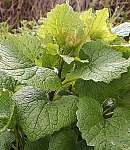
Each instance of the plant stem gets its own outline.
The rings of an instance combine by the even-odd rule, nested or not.
[[[13,144],[12,147],[14,150],[17,150],[15,146]]]
[[[15,150],[24,150],[25,141],[24,140],[24,135],[21,129],[18,125],[16,125],[15,130],[16,143]]]
[[[19,141],[18,134],[17,127],[15,127],[15,133],[16,141],[16,145],[15,149],[18,150],[19,150]]]
[[[61,57],[60,60],[58,71],[58,75],[61,80],[61,75],[64,63],[63,59]]]

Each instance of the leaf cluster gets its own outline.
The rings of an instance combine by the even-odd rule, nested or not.
[[[56,8],[49,12],[47,18],[44,18],[41,25],[32,25],[32,29],[27,28],[26,21],[22,28],[12,33],[8,32],[8,27],[5,31],[1,26],[0,43],[0,150],[10,150],[11,147],[17,150],[78,150],[126,150],[130,149],[130,63],[129,44],[123,39],[124,35],[127,36],[129,31],[128,29],[129,23],[126,23],[113,28],[109,20],[109,16],[108,9],[97,10],[94,14],[91,9],[85,12],[80,13],[74,12],[72,8],[66,4],[56,5]]]

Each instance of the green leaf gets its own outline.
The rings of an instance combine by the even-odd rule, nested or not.
[[[0,91],[4,89],[7,89],[11,91],[15,91],[14,90],[17,84],[17,81],[13,78],[9,76],[5,73],[0,71]]]
[[[63,129],[65,130],[60,130],[62,131],[57,132],[53,135],[52,136],[50,139],[49,145],[49,149],[47,150],[67,150],[65,149],[70,150],[76,150],[76,143],[75,145],[76,141],[76,136],[73,130],[69,129]]]
[[[24,32],[20,34],[7,34],[4,38],[0,39],[2,44],[5,45],[7,45],[10,49],[19,53],[25,58],[28,59],[34,64],[41,67],[47,67],[51,68],[55,67],[58,63],[58,56],[56,56],[57,52],[59,49],[58,45],[54,44],[53,43],[53,39],[48,39],[48,37],[45,38],[47,39],[42,40],[32,32]]]
[[[80,17],[81,19],[84,23],[86,31],[86,34],[90,36],[92,40],[98,39],[102,39],[107,42],[109,42],[113,41],[116,37],[116,35],[114,35],[111,31],[111,26],[108,20],[109,18],[109,12],[107,8],[103,8],[105,9],[97,10],[95,15],[92,11],[92,9],[89,9],[89,10],[82,13]]]
[[[124,23],[123,23],[113,28],[112,27],[112,32],[118,35],[119,36],[124,37],[129,36],[130,32],[130,22],[126,22]]]
[[[95,99],[87,97],[86,97],[79,99],[78,109],[77,113],[78,123],[77,124],[82,134],[82,136],[90,146],[95,146],[95,150],[107,150],[112,149],[110,150],[115,150],[120,149],[118,150],[129,149],[130,147],[130,137],[129,133],[130,123],[130,113],[129,109],[126,108],[121,105],[115,108],[113,116],[110,118],[105,119],[103,116],[103,109],[101,105]]]
[[[34,142],[32,142],[28,141],[26,144],[24,148],[24,150],[48,150],[49,145],[48,138],[43,138],[38,140]]]
[[[82,97],[86,96],[91,97],[99,101],[99,102],[103,102],[106,99],[113,97],[115,97],[115,98],[120,96],[130,89],[130,77],[129,79],[130,73],[130,69],[128,69],[128,72],[121,75],[121,78],[112,80],[109,84],[102,82],[95,82],[91,80],[89,81],[85,81],[80,79],[76,81],[75,85],[75,89],[76,93],[77,94],[81,97]]]
[[[48,12],[47,18],[44,22],[44,23],[40,28],[38,32],[39,36],[44,37],[45,37],[46,34],[51,34],[53,38],[59,46],[66,49],[67,48],[78,48],[82,43],[84,39],[83,23],[82,22],[79,18],[79,15],[75,12],[73,11],[71,7],[66,4],[61,4],[63,5],[57,5],[49,14]]]
[[[63,79],[66,77],[66,74],[70,73],[71,69],[72,71],[74,67],[74,64],[72,63],[70,64],[64,63],[62,71],[61,76]]]
[[[14,140],[15,138],[11,130],[12,122],[12,120],[14,112],[14,108],[15,106],[11,98],[11,96],[9,92],[7,91],[4,91],[0,92],[0,150],[6,150],[6,146],[9,147]]]
[[[13,141],[14,143],[15,138],[13,133],[10,131],[6,131],[0,134],[0,150],[7,150],[7,147],[9,150]]]
[[[86,81],[79,79],[81,80],[77,80],[75,85],[75,89],[76,93],[77,94],[81,97],[87,96],[89,97],[96,98],[98,101],[102,102],[106,99],[112,96],[113,97],[116,92],[115,91],[117,90],[113,84],[114,88],[113,86],[112,88],[110,84],[107,84],[103,82],[95,82],[91,80],[90,81]],[[120,84],[119,85],[120,87]]]
[[[14,111],[14,106],[15,106],[11,98],[11,96],[9,92],[7,91],[4,91],[0,92],[0,133],[3,132],[10,126],[12,117],[13,117]]]
[[[24,32],[20,34],[11,34],[9,33],[3,36],[6,36],[0,39],[0,43],[2,43],[4,45],[10,46],[8,47],[14,51],[12,52],[16,52],[16,55],[18,51],[20,57],[20,54],[24,55],[24,57],[29,59],[33,62],[35,63],[36,58],[37,60],[37,55],[40,53],[42,53],[42,44],[40,40],[37,36],[33,35],[33,33]]]
[[[61,84],[59,79],[57,75],[53,70],[46,68],[38,67],[33,64],[31,60],[25,57],[22,52],[18,49],[11,49],[9,46],[5,47],[7,46],[0,45],[0,55],[2,59],[0,61],[0,70],[10,76],[19,81],[20,83],[34,86],[47,90],[55,90],[60,88]]]
[[[60,88],[61,87],[61,83],[60,80],[57,75],[54,71],[55,70],[53,70],[46,68],[39,67],[36,71],[34,76],[31,77],[31,78],[24,82],[23,80],[23,83],[27,83],[27,85],[30,85],[35,87],[40,88],[44,90],[56,90]]]
[[[126,60],[126,59],[122,57],[122,53],[115,51],[108,46],[103,43],[99,40],[98,41],[94,41],[87,43],[83,46],[82,51],[83,52],[82,56],[88,58],[89,62],[89,63],[82,64],[78,64],[75,69],[76,70],[72,71],[70,74],[69,73],[64,83],[75,80],[79,78],[83,79],[84,80],[92,80],[98,82],[98,81],[102,81],[108,83],[112,80],[120,77],[122,73],[127,72],[127,67],[129,67],[130,63],[130,59]]]
[[[78,140],[78,134],[77,136],[75,132],[74,131],[74,130],[67,128],[65,129],[63,129],[58,132],[55,133],[51,136],[49,144],[49,149],[47,150],[67,150],[65,149],[70,150],[94,150],[93,147],[91,147],[87,146],[86,142],[85,140],[79,141]]]
[[[58,67],[59,61],[59,56],[57,55],[53,55],[45,53],[44,52],[43,56],[36,60],[35,63],[37,66],[41,66],[45,67],[50,68]]]
[[[14,94],[13,98],[16,103],[18,109],[18,113],[20,118],[20,123],[24,131],[28,137],[31,141],[34,141],[49,134],[51,134],[55,131],[57,131],[64,127],[68,126],[76,121],[76,115],[75,113],[77,109],[76,105],[77,101],[77,97],[70,95],[72,96],[64,96],[52,102],[48,100],[48,99],[45,93],[42,91],[29,86],[30,87],[25,87],[23,88]]]

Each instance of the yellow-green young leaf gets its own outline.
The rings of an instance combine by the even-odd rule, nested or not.
[[[86,34],[89,34],[92,40],[93,39],[102,39],[107,42],[109,42],[113,41],[116,37],[116,35],[111,32],[111,25],[108,19],[109,19],[109,13],[107,8],[105,8],[101,10],[97,10],[95,16],[92,12],[92,9],[89,10],[81,14],[80,18],[83,20],[85,26],[86,32]]]
[[[59,48],[60,47],[56,44],[48,43],[46,53],[49,54],[53,55],[57,55]]]
[[[63,5],[57,5],[55,9],[53,9],[49,14],[48,12],[47,18],[44,22],[44,23],[40,28],[38,32],[39,37],[40,35],[41,37],[42,33],[44,38],[46,34],[51,34],[54,39],[54,41],[63,48],[75,48],[79,47],[82,43],[84,39],[84,35],[83,24],[79,17],[79,14],[73,11],[71,7],[66,4],[61,4]]]
[[[90,33],[92,29],[93,21],[94,23],[95,16],[92,11],[92,9],[89,9],[89,10],[82,13],[81,12],[80,19],[83,21],[85,30],[86,33],[85,33],[88,38],[90,38]]]

